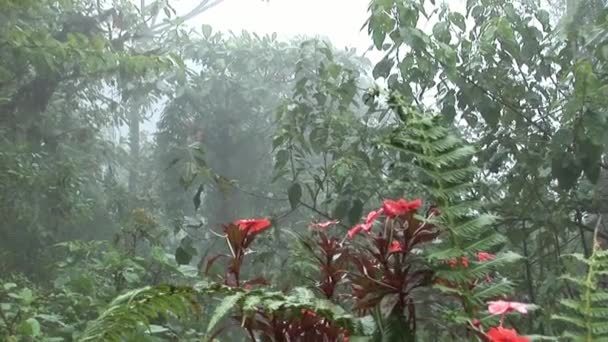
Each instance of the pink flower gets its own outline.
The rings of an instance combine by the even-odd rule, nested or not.
[[[351,239],[353,239],[355,235],[356,235],[363,230],[369,230],[367,229],[365,224],[358,224],[350,229],[347,234],[347,236]]]
[[[493,315],[503,315],[507,313],[512,311],[516,311],[525,315],[528,311],[528,304],[518,302],[514,302],[499,300],[497,301],[492,301],[488,302],[488,311]]]
[[[394,240],[395,241],[392,241],[390,246],[389,249],[389,253],[397,253],[404,252],[404,247],[402,243],[398,241]]]
[[[384,209],[383,208],[377,209],[379,210],[369,212],[366,218],[366,219],[365,223],[370,225],[378,219],[378,217],[384,213]]]
[[[410,212],[418,209],[422,204],[422,202],[419,198],[411,202],[408,202],[404,199],[400,199],[396,201],[388,199],[383,202],[383,210],[385,215],[392,218],[402,216]]]
[[[483,262],[488,261],[495,259],[496,256],[494,254],[483,252],[478,252],[477,255],[477,259],[479,262]]]
[[[373,225],[371,222],[370,224],[364,223],[366,224],[362,224],[363,228],[363,230],[369,234],[370,233],[373,226]]]
[[[332,226],[339,223],[339,221],[337,220],[331,220],[329,221],[314,223],[310,224],[310,228],[315,229],[324,230],[331,226]]]

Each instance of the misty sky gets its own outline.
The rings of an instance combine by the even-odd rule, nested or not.
[[[320,36],[328,38],[338,50],[346,47],[356,48],[359,53],[363,54],[373,62],[377,62],[383,57],[383,53],[378,51],[368,51],[372,41],[365,30],[360,30],[368,18],[368,8],[370,0],[224,0],[220,4],[189,20],[188,25],[197,28],[204,24],[212,26],[214,30],[239,32],[243,30],[260,34],[267,34],[276,33],[280,39],[287,39],[297,36]],[[170,2],[179,14],[184,14],[196,6],[202,0],[174,0]],[[453,9],[464,11],[464,0],[451,0],[447,2]],[[149,132],[155,131],[155,119],[144,123],[143,129]],[[434,22],[424,23],[422,29],[430,31]]]
[[[329,38],[338,48],[349,47],[355,47],[362,53],[370,46],[370,40],[366,32],[360,30],[367,18],[367,11],[369,0],[272,0],[268,1],[256,0],[224,0],[223,2],[190,21],[190,25],[197,26],[208,24],[217,29],[223,31],[231,30],[237,32],[244,30],[261,34],[269,34],[275,32],[282,38],[288,38],[299,35],[305,35],[309,36],[320,35]],[[194,6],[199,0],[182,0],[176,3],[177,8],[184,11]]]

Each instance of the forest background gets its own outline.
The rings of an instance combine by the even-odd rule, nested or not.
[[[0,0],[0,231],[0,339],[10,341],[194,341],[207,340],[306,341],[474,341],[559,340],[600,341],[608,339],[607,229],[608,165],[605,160],[608,127],[606,65],[608,57],[608,12],[603,0],[471,0],[453,5],[433,0],[372,0],[363,27],[369,46],[338,48],[323,38],[221,31],[209,24],[192,24],[231,0],[176,1],[160,0]]]

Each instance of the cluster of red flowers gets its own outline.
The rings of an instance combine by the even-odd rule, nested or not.
[[[368,214],[364,223],[358,224],[350,229],[347,234],[349,238],[352,238],[362,231],[369,233],[373,226],[373,224],[382,214],[389,218],[402,217],[412,212],[414,212],[421,207],[422,201],[418,199],[409,202],[404,199],[394,200],[387,199],[383,203],[383,207],[377,210],[372,211]]]
[[[459,264],[463,266],[461,267],[467,268],[469,265],[469,258],[465,256],[464,256],[460,258],[460,260],[456,258],[448,260],[447,263],[450,267],[454,268],[458,266]],[[476,256],[478,262],[484,262],[489,261],[495,259],[496,256],[493,254],[485,252],[478,252]]]
[[[418,199],[409,202],[403,199],[395,200],[388,199],[383,202],[382,208],[369,212],[363,223],[357,224],[347,232],[347,237],[352,239],[361,232],[369,234],[380,254],[372,254],[386,263],[390,255],[397,253],[399,258],[405,257],[412,247],[421,242],[428,241],[438,234],[429,227],[425,227],[425,223],[416,220],[413,215],[422,206],[422,201]],[[224,227],[233,258],[228,271],[235,280],[233,284],[239,287],[239,273],[245,248],[252,242],[256,235],[270,228],[272,224],[267,218],[238,220]],[[500,325],[491,327],[485,333],[479,320],[474,320],[472,326],[478,335],[489,342],[530,342],[528,338],[519,335],[515,329],[503,327],[504,318],[509,312],[528,313],[529,304],[500,300],[488,302],[488,312],[492,315],[501,315]],[[283,322],[289,326],[284,328],[294,333],[301,334],[300,329],[313,329],[322,335],[339,337],[348,342],[348,332],[340,329],[333,331],[334,327],[319,317],[312,311],[302,309],[302,321],[296,325],[292,322]],[[344,257],[342,248],[344,240],[327,237],[326,230],[340,221],[335,220],[312,223],[309,227],[317,232],[321,238],[319,245],[329,260],[337,260]],[[380,286],[380,290],[386,290],[379,285],[389,281],[391,286],[400,289],[410,289],[420,285],[399,284],[395,279],[390,278],[391,272],[402,273],[398,270],[387,269],[381,279],[368,284],[362,280],[352,289],[369,290]],[[322,287],[328,298],[332,297],[335,287],[344,276],[342,266],[330,264],[323,264],[324,269],[329,270],[335,268],[339,271],[328,272],[325,281],[327,288]],[[468,269],[470,261],[467,255],[444,262],[452,268],[462,267]],[[386,217],[388,230],[378,234],[372,233],[373,224],[382,216]],[[497,257],[493,254],[479,251],[475,256],[476,261],[481,263],[491,261]],[[403,225],[398,232],[400,239],[386,232],[394,231],[393,224]],[[362,258],[360,266],[369,272],[377,270],[369,265]],[[422,277],[424,271],[419,271],[420,274],[414,273],[408,277]],[[246,289],[251,284],[247,282],[240,285]],[[257,284],[263,283],[257,279],[249,282]],[[408,225],[413,225],[413,231],[408,231]],[[486,281],[493,279],[488,275]],[[419,238],[415,234],[423,234]],[[436,211],[429,211],[433,215]],[[470,285],[475,286],[476,282]]]
[[[514,329],[503,328],[503,324],[504,318],[507,313],[515,311],[525,315],[528,311],[529,304],[499,300],[488,302],[488,312],[492,315],[501,315],[501,321],[499,327],[491,327],[486,333],[480,332],[489,342],[531,342],[528,338],[518,335],[518,332]],[[448,260],[447,263],[450,267],[455,268],[459,266],[466,268],[469,266],[469,258],[465,256]],[[490,261],[496,258],[496,255],[485,252],[477,252],[476,256],[477,262],[485,262]],[[480,325],[479,319],[472,323],[477,329]],[[485,281],[490,282],[492,279],[488,274]]]

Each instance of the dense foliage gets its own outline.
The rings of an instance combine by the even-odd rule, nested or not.
[[[0,0],[0,231],[0,341],[418,341],[608,341],[608,230],[607,111],[608,9],[604,0],[466,0],[459,6],[434,0],[371,0],[366,28],[372,49],[382,56],[377,64],[319,38],[278,39],[276,34],[218,32],[208,25],[192,28],[190,19],[223,1],[200,0],[179,16],[172,0]]]

